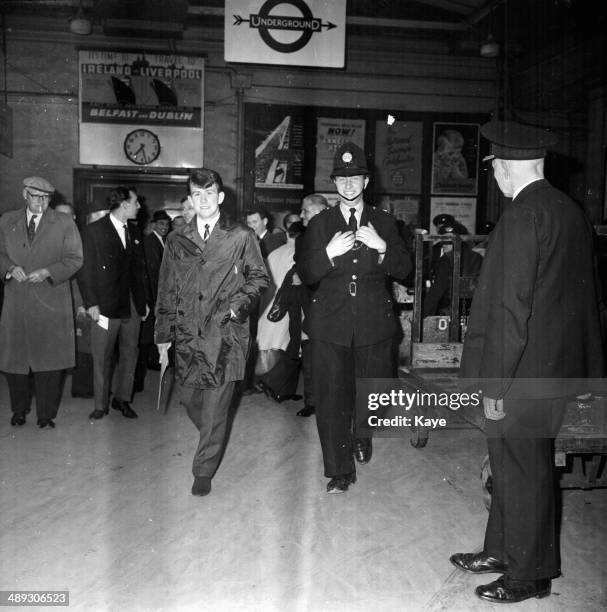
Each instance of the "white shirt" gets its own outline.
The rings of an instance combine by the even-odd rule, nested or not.
[[[27,226],[29,226],[30,221],[33,216],[35,216],[34,222],[36,230],[37,231],[39,224],[41,219],[42,213],[32,213],[29,208],[26,208],[26,218]]]
[[[117,232],[122,242],[124,248],[126,249],[126,227],[125,229],[126,222],[122,222],[115,217],[111,212],[109,217]]]
[[[209,220],[201,220],[197,215],[196,219],[197,223],[197,228],[198,232],[204,241],[205,225],[209,225],[209,237],[212,232],[216,224],[220,217],[219,212],[215,217]]]
[[[340,210],[347,224],[348,224],[350,217],[350,208],[355,208],[356,212],[355,211],[355,216],[357,223],[357,227],[360,227],[361,218],[362,216],[363,204],[359,202],[358,206],[349,206],[340,201]]]
[[[526,187],[532,183],[543,179],[540,177],[531,180],[520,186],[513,194],[512,199],[516,198],[517,195]]]

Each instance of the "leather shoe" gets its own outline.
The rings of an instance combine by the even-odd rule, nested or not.
[[[475,590],[476,595],[480,598],[484,600],[496,603],[517,603],[533,597],[542,598],[549,596],[551,591],[551,579],[530,580],[528,581],[511,579],[507,576],[502,576],[490,584],[478,586]]]
[[[107,413],[105,410],[95,409],[88,415],[89,419],[101,419]]]
[[[365,464],[369,462],[371,458],[372,454],[372,445],[371,438],[362,438],[354,440],[354,456],[357,462],[361,464]]]
[[[55,428],[55,424],[52,419],[38,419],[37,423],[40,428],[44,428],[48,426],[49,428],[53,429]]]
[[[356,481],[356,475],[355,471],[350,473],[336,476],[332,478],[327,485],[327,492],[333,494],[342,493],[347,491],[350,484],[354,484]]]
[[[121,411],[125,418],[138,418],[138,415],[133,411],[128,402],[114,398],[112,400],[112,408]]]
[[[203,496],[208,495],[211,491],[211,477],[200,477],[196,476],[192,488],[192,494],[196,496]]]
[[[26,418],[25,414],[18,414],[14,413],[11,418],[11,426],[21,426],[25,424],[26,422]]]
[[[315,413],[315,408],[314,406],[306,405],[296,413],[296,416],[304,417],[308,417]]]
[[[484,553],[484,552],[478,553],[459,553],[453,554],[450,558],[450,562],[457,568],[467,572],[479,574],[486,573],[505,573],[508,568],[507,564]]]

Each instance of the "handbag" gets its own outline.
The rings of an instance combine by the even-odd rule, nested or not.
[[[279,349],[268,349],[264,350],[260,350],[258,353],[255,365],[254,372],[256,376],[260,376],[268,372],[273,369],[280,359],[283,352]]]
[[[293,276],[295,272],[295,265],[286,274],[282,284],[278,289],[275,296],[271,307],[267,314],[267,319],[272,322],[278,322],[284,318],[288,311],[289,306],[287,298],[287,292],[291,285]]]

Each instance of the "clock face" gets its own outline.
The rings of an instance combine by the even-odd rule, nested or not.
[[[145,129],[136,129],[127,135],[124,142],[124,151],[127,158],[136,164],[141,165],[149,164],[156,160],[159,156],[161,148],[158,136],[149,130]]]

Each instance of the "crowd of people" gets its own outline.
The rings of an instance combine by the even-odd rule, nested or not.
[[[143,388],[146,370],[158,363],[173,365],[181,402],[200,435],[192,463],[192,495],[208,496],[225,446],[230,408],[234,395],[264,392],[278,402],[296,399],[300,368],[303,373],[304,408],[296,414],[316,417],[328,494],[343,494],[358,481],[357,466],[370,462],[374,448],[368,430],[359,431],[354,412],[357,379],[386,379],[395,377],[394,338],[399,330],[389,280],[407,278],[413,265],[394,216],[364,202],[371,171],[364,150],[348,141],[337,149],[329,172],[340,202],[331,209],[321,194],[304,197],[300,212],[285,213],[282,228],[273,228],[271,215],[260,209],[247,210],[243,223],[232,220],[221,210],[226,195],[220,174],[206,167],[190,172],[182,214],[171,220],[164,210],[153,213],[150,233],[143,237],[134,222],[141,204],[133,187],[117,187],[108,198],[109,213],[78,230],[71,211],[48,208],[54,188],[44,177],[28,177],[22,182],[25,207],[0,217],[0,275],[6,287],[0,322],[0,368],[8,380],[13,426],[24,426],[34,394],[39,428],[54,428],[61,397],[62,372],[75,366],[73,292],[79,289],[79,307],[92,321],[90,342],[93,368],[93,420],[104,419],[111,407],[128,419],[138,418],[130,403],[134,391]],[[463,266],[478,279],[464,345],[460,375],[482,391],[493,480],[493,498],[482,552],[452,554],[451,563],[465,572],[502,574],[499,579],[475,589],[479,598],[507,604],[550,594],[551,580],[559,574],[552,448],[568,398],[581,390],[571,382],[604,375],[591,226],[580,207],[544,179],[544,155],[555,140],[545,132],[513,123],[491,122],[480,131],[490,141],[493,173],[501,192],[512,200],[493,230],[484,258],[466,248],[462,254]],[[426,298],[427,314],[440,311],[452,267],[448,248],[439,260],[433,289]],[[466,233],[454,218],[438,220],[441,234]],[[519,382],[539,378],[546,384],[529,387]]]

